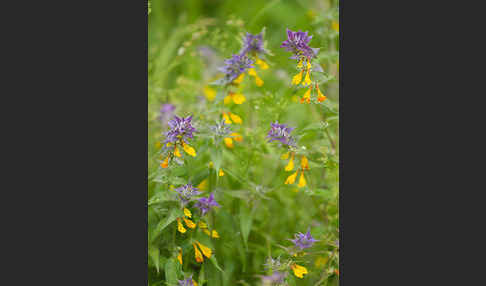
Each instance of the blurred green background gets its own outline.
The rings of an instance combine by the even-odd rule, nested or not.
[[[149,162],[149,202],[168,200],[159,204],[149,204],[149,239],[158,236],[149,242],[149,285],[173,285],[175,277],[180,280],[184,274],[193,273],[200,286],[239,285],[261,285],[258,275],[267,275],[263,265],[268,256],[286,255],[281,246],[288,246],[295,232],[304,232],[310,227],[315,238],[321,241],[300,264],[306,266],[310,273],[302,280],[290,274],[288,284],[293,285],[338,285],[338,261],[335,243],[339,236],[338,198],[339,126],[339,26],[338,1],[289,0],[267,1],[258,0],[236,1],[159,0],[149,2],[149,56],[148,60]],[[246,32],[257,33],[266,28],[266,48],[273,54],[267,57],[271,69],[259,73],[265,83],[261,89],[249,84],[245,89],[246,103],[231,107],[231,111],[241,116],[244,122],[242,126],[232,126],[233,130],[243,134],[243,143],[235,143],[235,148],[230,150],[223,145],[213,146],[201,134],[193,143],[198,153],[197,157],[185,160],[190,167],[183,170],[177,178],[181,182],[167,181],[160,169],[159,144],[167,127],[159,121],[161,104],[170,103],[176,106],[175,114],[182,116],[193,114],[199,128],[220,120],[221,107],[207,100],[204,90],[218,75],[215,69],[222,61],[241,49],[241,36]],[[161,233],[154,234],[166,218],[171,205],[166,195],[170,184],[178,185],[190,181],[196,186],[206,178],[210,179],[209,189],[219,188],[226,194],[217,198],[222,206],[211,219],[221,236],[218,240],[208,243],[214,251],[221,272],[211,263],[198,264],[194,262],[194,253],[185,240],[171,239],[175,232],[175,223],[168,225]],[[308,105],[297,103],[305,90],[293,88],[290,83],[295,71],[295,62],[280,45],[286,38],[286,29],[308,31],[313,37],[309,45],[320,49],[317,59],[325,74],[319,77],[321,89],[328,98],[323,105]],[[266,142],[265,138],[271,122],[276,120],[296,127],[295,133],[301,136],[298,146],[304,146],[301,152],[309,158],[311,167],[307,179],[309,187],[297,192],[296,187],[282,184],[289,174],[283,171],[286,162],[281,160],[282,148]],[[219,179],[207,166],[216,149],[222,152],[222,166],[227,174]],[[174,261],[174,246],[182,246],[184,263],[181,268]]]

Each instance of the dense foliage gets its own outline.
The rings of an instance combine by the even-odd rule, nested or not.
[[[339,62],[339,30],[337,1],[190,1],[151,0],[149,17],[148,172],[148,261],[149,285],[316,285],[338,285],[339,273],[339,104],[338,76]]]

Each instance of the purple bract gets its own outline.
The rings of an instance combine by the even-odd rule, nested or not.
[[[178,280],[179,286],[194,286],[193,279],[192,280],[192,275],[186,279],[182,280]]]
[[[295,244],[295,246],[300,248],[302,250],[311,247],[314,243],[314,242],[318,241],[313,238],[310,233],[310,229],[308,229],[306,234],[301,233],[295,234],[295,238],[294,240],[290,240]]]
[[[260,33],[255,35],[248,33],[247,32],[245,36],[243,39],[243,46],[241,51],[240,52],[241,55],[248,54],[254,54],[252,53],[260,54],[267,53],[263,46],[263,32]]]
[[[279,124],[277,120],[275,123],[271,123],[271,128],[266,138],[270,138],[269,139],[268,143],[276,140],[281,142],[282,144],[291,146],[295,146],[295,142],[294,138],[290,135],[290,132],[295,129],[284,124]]]
[[[193,197],[198,195],[202,193],[196,190],[198,189],[192,186],[192,184],[187,184],[175,189],[175,191],[179,194],[179,198],[184,205],[188,203]]]
[[[295,58],[295,59],[299,58],[303,56],[307,58],[312,58],[316,56],[318,49],[314,49],[308,46],[308,44],[312,38],[312,36],[308,36],[308,32],[302,32],[299,30],[298,32],[294,32],[288,29],[287,30],[287,35],[288,39],[283,42],[280,47],[287,49],[285,50],[294,54],[291,58]]]
[[[211,208],[220,206],[214,199],[214,193],[211,193],[208,198],[204,197],[199,199],[194,206],[200,209],[202,213],[202,215],[204,215],[211,210]]]
[[[192,115],[185,118],[183,117],[174,116],[174,118],[168,122],[168,126],[172,129],[165,133],[166,137],[165,143],[170,143],[168,142],[174,143],[180,140],[185,140],[193,138],[193,132],[197,132],[195,128],[191,125]]]
[[[253,68],[253,60],[249,58],[245,55],[234,54],[231,58],[225,60],[225,66],[221,67],[219,70],[224,73],[226,78],[227,82],[230,82],[237,78],[238,76],[246,70],[250,68]]]

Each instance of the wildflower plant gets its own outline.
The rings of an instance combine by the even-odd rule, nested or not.
[[[152,1],[149,19],[149,70],[148,253],[149,285],[201,286],[258,285],[339,285],[339,221],[338,188],[339,177],[338,96],[337,75],[338,35],[336,28],[337,17],[335,4],[331,1],[329,11],[309,2],[308,8],[315,14],[295,13],[281,16],[293,23],[307,23],[305,27],[285,29],[285,24],[266,15],[282,12],[278,6],[285,7],[287,11],[299,11],[300,6],[289,0],[274,6],[265,4],[264,13],[257,13],[253,19],[241,18],[240,5],[235,5],[235,14],[224,18],[165,17],[161,11],[174,13],[190,4]],[[217,14],[224,14],[224,9],[214,4]],[[159,27],[165,21],[172,24]],[[262,4],[251,0],[250,4]],[[305,95],[311,89],[310,97]]]

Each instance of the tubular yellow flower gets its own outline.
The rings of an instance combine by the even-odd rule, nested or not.
[[[245,96],[243,94],[239,93],[234,93],[236,94],[233,94],[232,98],[234,103],[237,104],[241,104],[245,102],[246,100]]]
[[[181,157],[181,155],[178,147],[176,146],[174,150],[174,155],[178,157]]]
[[[196,152],[194,148],[185,143],[183,143],[183,148],[185,152],[191,156],[195,157],[196,156]]]
[[[232,136],[235,141],[240,142],[243,140],[243,136],[241,134],[234,132],[229,135]]]
[[[311,67],[311,63],[309,59],[307,62],[307,69],[308,73]]]
[[[256,76],[255,77],[255,82],[258,87],[261,87],[264,83],[264,82],[260,77]]]
[[[302,83],[302,85],[310,85],[312,83],[310,79],[310,73],[308,69],[304,80]],[[308,64],[309,66],[309,63]]]
[[[303,275],[308,273],[307,269],[303,266],[297,265],[298,264],[293,264],[292,263],[291,268],[293,271],[295,276],[299,278],[303,278]]]
[[[218,175],[219,177],[220,175],[220,177],[225,175],[225,174],[222,169],[220,169]]]
[[[228,112],[231,119],[235,124],[242,124],[242,120],[241,117],[233,113],[229,112]]]
[[[187,226],[188,227],[192,229],[194,229],[196,226],[196,224],[192,221],[189,219],[183,218],[184,221]]]
[[[230,95],[229,95],[225,97],[224,100],[224,104],[226,105],[230,104],[232,100],[232,96]]]
[[[339,24],[338,22],[333,20],[331,24],[332,28],[333,29],[337,32],[339,32]]]
[[[327,97],[323,95],[321,91],[320,90],[316,84],[316,86],[318,94],[317,100],[319,101],[317,102],[321,102],[327,99]]]
[[[164,158],[166,159],[159,165],[163,168],[167,168],[168,166],[168,161],[169,157]]]
[[[269,68],[268,64],[264,61],[260,59],[257,58],[256,62],[257,66],[258,64],[262,70],[265,70]]]
[[[285,171],[292,171],[294,169],[294,165],[293,161],[294,157],[293,154],[292,154],[290,159],[288,163],[285,168]]]
[[[205,179],[196,187],[201,190],[206,190],[208,186],[208,179]]]
[[[302,170],[301,175],[299,179],[298,187],[301,188],[306,186],[306,181],[304,177],[304,173]]]
[[[311,95],[312,88],[311,86],[308,90],[303,96],[300,101],[302,103],[307,102],[305,103],[310,103]]]
[[[184,215],[190,218],[192,217],[192,214],[190,210],[186,208],[184,208],[183,212],[184,210]]]
[[[297,68],[302,69],[303,65],[303,58],[301,58],[297,66]]]
[[[297,176],[298,175],[298,171],[295,172],[295,173],[291,175],[286,179],[285,184],[294,184]]]
[[[215,230],[213,230],[212,233],[212,237],[215,238],[220,238],[220,237],[217,231]]]
[[[222,117],[223,115],[223,119],[224,119],[226,124],[231,124],[233,123],[230,119],[227,113],[225,112],[223,112]]]
[[[179,252],[177,256],[177,258],[180,264],[182,265],[183,264],[182,259],[182,252],[180,249]]]
[[[244,73],[241,73],[233,82],[237,84],[240,84],[242,82],[245,75]]]
[[[204,260],[204,259],[201,253],[198,248],[197,248],[195,243],[193,243],[193,245],[195,252],[195,258],[198,263],[202,263]]]
[[[196,242],[197,244],[201,250],[205,257],[210,258],[212,254],[212,250],[206,246],[203,245],[197,241]]]
[[[297,85],[301,82],[303,74],[303,70],[301,70],[300,73],[299,73],[293,77],[292,82],[293,85]]]
[[[302,170],[307,170],[309,169],[308,160],[305,156],[302,156],[301,161],[301,166]]]
[[[203,91],[206,97],[209,101],[213,101],[215,99],[216,95],[216,91],[213,89],[207,86],[205,87],[204,87]]]
[[[289,158],[290,152],[288,152],[283,154],[282,154],[280,158],[283,160],[285,160]]]
[[[181,233],[185,233],[186,231],[186,230],[182,224],[179,217],[178,219],[177,217],[178,231]]]
[[[254,68],[250,68],[249,70],[248,68],[248,74],[251,76],[257,76],[256,72]]]
[[[228,138],[224,138],[224,142],[225,144],[228,148],[232,148],[234,147],[232,138],[226,137]]]
[[[194,286],[198,286],[197,282],[193,279],[192,280]]]
[[[205,222],[201,221],[199,221],[198,226],[203,229],[206,229],[207,228],[207,224]]]
[[[160,149],[162,145],[160,141],[157,141],[155,144],[156,149]]]

